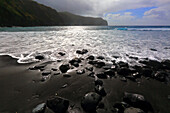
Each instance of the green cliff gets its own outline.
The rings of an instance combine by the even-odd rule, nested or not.
[[[0,0],[0,25],[1,27],[6,26],[48,26],[67,25],[107,25],[107,21],[103,20],[102,18],[98,18],[84,17],[76,15],[70,13],[62,12],[58,12],[55,10],[49,7],[43,5],[31,0]]]

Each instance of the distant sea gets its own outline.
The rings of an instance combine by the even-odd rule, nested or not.
[[[15,58],[17,58],[19,63],[27,63],[36,61],[35,56],[39,55],[43,55],[47,60],[70,59],[76,57],[82,57],[79,55],[77,55],[75,51],[79,49],[86,49],[90,52],[84,56],[88,56],[89,54],[97,56],[105,56],[109,60],[123,61],[128,62],[132,64],[136,63],[136,61],[129,57],[138,57],[139,59],[146,58],[157,60],[170,59],[170,26],[99,26],[101,27],[95,26],[55,26],[53,27],[11,27],[13,28],[6,27],[0,28],[0,55],[9,55]],[[65,52],[66,55],[62,57],[57,52]]]

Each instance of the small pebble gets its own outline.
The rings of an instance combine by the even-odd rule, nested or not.
[[[67,84],[65,84],[61,87],[64,88],[65,88],[69,85]]]

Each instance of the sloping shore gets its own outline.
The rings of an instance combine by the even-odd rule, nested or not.
[[[126,77],[125,78],[117,76],[117,71],[114,70],[115,74],[107,74],[106,79],[104,75],[100,76],[99,72],[100,73],[108,69],[113,68],[114,65],[118,65],[113,63],[110,68],[107,64],[104,66],[100,63],[93,65],[92,61],[97,61],[91,57],[88,59],[84,58],[80,58],[81,62],[77,64],[75,62],[80,61],[73,59],[73,61],[69,63],[69,68],[66,73],[61,69],[61,65],[65,64],[66,61],[51,62],[43,60],[37,63],[27,64],[18,64],[16,59],[14,59],[9,56],[0,56],[0,84],[1,88],[0,99],[0,113],[11,113],[15,112],[20,113],[31,113],[34,108],[39,104],[44,103],[52,96],[56,96],[64,98],[69,100],[69,107],[67,111],[70,113],[86,113],[81,106],[83,106],[81,102],[84,95],[90,92],[95,92],[102,96],[101,104],[96,109],[96,113],[116,113],[116,110],[125,109],[123,108],[115,107],[117,103],[123,102],[124,92],[139,94],[144,96],[147,101],[152,106],[153,110],[147,112],[164,113],[168,113],[170,104],[168,97],[170,94],[170,87],[169,83],[164,83],[150,77],[145,77],[141,76],[135,79]],[[95,83],[99,84],[103,87],[106,94],[101,93],[95,90]],[[90,72],[98,73],[98,77],[103,83],[103,84],[95,82],[98,79]],[[53,113],[52,109],[46,106],[45,113]],[[98,57],[99,62],[104,62],[103,57]],[[135,107],[127,102],[129,107]],[[82,54],[82,50],[76,53]],[[93,70],[89,69],[93,66]]]

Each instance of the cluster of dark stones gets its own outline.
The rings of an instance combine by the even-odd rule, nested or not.
[[[63,64],[59,67],[59,71],[62,73],[68,73],[66,72],[70,69],[77,68],[81,65],[83,64],[82,61],[86,62],[85,65],[90,64],[84,68],[86,69],[77,70],[77,74],[83,74],[87,71],[91,73],[87,74],[91,77],[95,77],[96,76],[100,79],[105,79],[115,77],[119,77],[121,80],[126,82],[128,78],[130,80],[131,80],[135,82],[138,79],[142,77],[146,77],[148,79],[150,78],[155,79],[159,81],[164,82],[166,83],[170,81],[170,60],[164,60],[161,62],[154,60],[145,59],[137,61],[142,65],[140,65],[130,66],[128,63],[120,61],[121,62],[118,62],[112,61],[112,64],[108,64],[104,57],[102,56],[98,56],[96,57],[92,55],[89,55],[86,59],[82,58],[83,57],[71,59],[68,63]],[[44,69],[46,65],[40,64],[42,65],[37,65],[29,69],[34,70],[39,70],[44,71]],[[77,50],[76,53],[82,55],[88,53],[88,50],[84,49],[80,50]],[[41,73],[43,74],[41,75],[46,76],[52,73],[50,71],[46,71]],[[35,58],[41,60],[45,58],[43,57],[45,56],[39,55]],[[93,71],[97,68],[102,68],[102,71]],[[66,54],[64,52],[61,52],[57,53],[63,56]],[[138,58],[136,57],[131,57],[134,59],[138,60]],[[54,70],[54,71],[56,70],[52,69],[50,70]],[[59,72],[56,74],[60,74]],[[69,76],[63,75],[67,77]]]
[[[154,60],[145,59],[137,61],[142,65],[140,65],[130,66],[128,63],[120,61],[121,62],[112,61],[109,64],[102,55],[97,57],[90,55],[86,58],[74,58],[69,61],[66,63],[59,65],[59,69],[53,68],[50,70],[55,71],[60,71],[59,74],[62,73],[63,77],[72,77],[72,75],[68,74],[68,70],[77,69],[76,71],[77,75],[81,75],[85,73],[90,77],[96,78],[95,79],[95,81],[94,92],[90,92],[86,94],[82,98],[81,102],[81,106],[83,110],[89,113],[96,113],[97,108],[104,108],[104,103],[102,103],[102,99],[107,95],[107,93],[104,88],[102,79],[111,79],[112,77],[117,78],[121,78],[119,79],[127,83],[127,79],[135,82],[142,77],[155,79],[156,80],[167,83],[170,79],[170,60],[164,60],[161,62]],[[142,113],[153,112],[153,109],[150,103],[145,100],[144,96],[138,94],[126,93],[126,91],[123,98],[123,102],[119,102],[114,104],[112,113],[113,112],[118,113],[127,113],[136,111],[140,111],[137,113]],[[68,109],[69,105],[69,100],[59,97],[55,96],[49,99],[48,99],[46,103],[41,104],[36,107],[33,111],[39,110],[43,112],[33,112],[36,113],[44,113],[44,109],[47,107],[50,109],[55,113],[66,113]],[[87,53],[88,51],[85,49],[81,50],[77,50],[76,53],[82,55]],[[39,65],[34,67],[30,69],[36,69],[43,70],[45,66],[46,65]],[[45,76],[51,74],[51,72],[49,71],[43,71],[42,75]],[[133,57],[133,59],[137,59],[139,58]],[[66,85],[62,87],[67,87],[67,85]],[[61,54],[61,56],[63,55],[65,54]]]
[[[142,65],[140,65],[130,66],[128,63],[124,62],[121,61],[116,63],[115,61],[112,61],[112,65],[108,64],[105,60],[105,57],[101,56],[98,56],[96,57],[92,55],[90,55],[86,58],[85,62],[88,62],[84,64],[90,64],[91,66],[88,65],[85,69],[77,70],[77,74],[83,74],[87,72],[85,71],[89,71],[92,72],[88,75],[92,77],[96,76],[101,79],[105,79],[115,77],[119,77],[121,80],[126,82],[127,80],[128,79],[133,81],[137,81],[137,79],[143,77],[155,79],[159,81],[164,82],[166,83],[170,81],[170,60],[164,60],[161,62],[154,60],[145,59],[137,61]],[[62,64],[59,68],[60,72],[62,73],[66,73],[69,69],[78,68],[84,59],[84,58],[79,57],[81,58],[77,58],[71,59],[68,63]],[[34,70],[39,70],[44,71],[45,65],[41,64],[43,65],[37,65],[29,69]],[[88,53],[88,51],[87,49],[83,49],[81,50],[77,50],[76,53],[82,55]],[[39,60],[43,60],[44,58],[45,57],[41,55],[37,55],[35,58]],[[51,74],[50,71],[46,71],[41,73],[44,76]],[[101,68],[104,70],[100,71],[94,71],[95,68]],[[61,52],[57,53],[63,56],[66,54],[64,52]],[[138,60],[138,58],[136,57],[128,56],[132,59]]]
[[[123,100],[122,102],[118,102],[113,105],[113,107],[112,111],[116,113],[146,113],[150,112],[153,113],[154,111],[151,104],[145,99],[143,95],[130,93],[126,92],[124,94]]]

